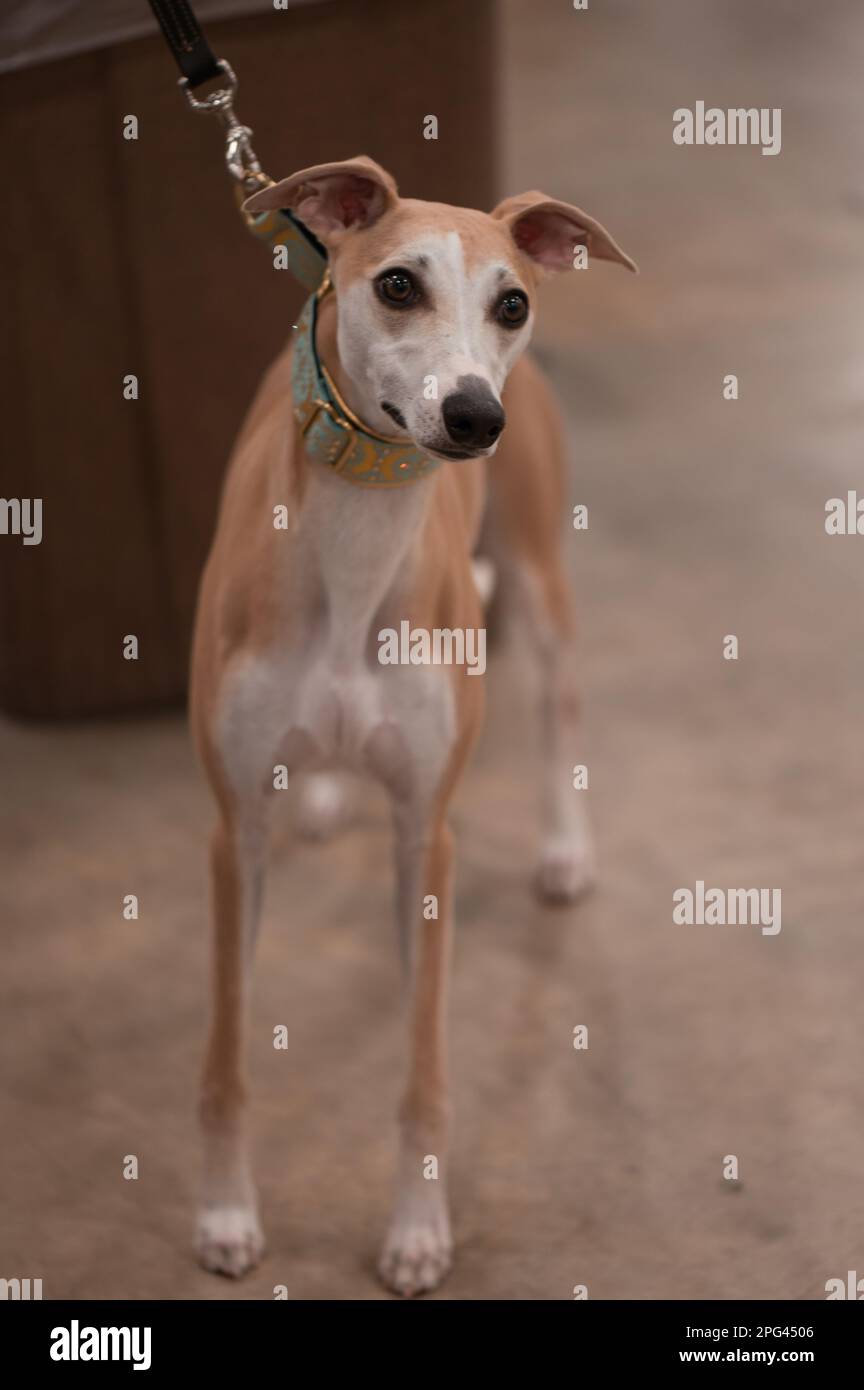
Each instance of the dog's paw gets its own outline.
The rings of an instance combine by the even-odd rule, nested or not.
[[[394,1293],[403,1297],[412,1297],[432,1291],[442,1282],[452,1266],[452,1242],[446,1221],[418,1220],[413,1222],[395,1223],[387,1237],[379,1262],[378,1271],[383,1284]]]
[[[596,873],[594,856],[590,846],[557,841],[545,846],[540,856],[534,876],[534,886],[536,894],[540,901],[547,905],[564,906],[574,903],[594,887]]]
[[[295,831],[300,838],[312,842],[323,842],[332,838],[348,825],[353,815],[354,807],[346,779],[337,773],[320,772],[304,775],[300,783],[294,817]]]
[[[264,1247],[263,1235],[255,1211],[249,1207],[237,1206],[203,1208],[198,1217],[196,1245],[199,1263],[210,1272],[238,1279],[255,1266],[260,1260]]]

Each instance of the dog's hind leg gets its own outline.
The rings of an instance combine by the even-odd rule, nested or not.
[[[580,695],[576,672],[574,612],[568,583],[557,553],[547,555],[542,573],[523,562],[519,567],[518,601],[524,645],[534,656],[540,679],[541,770],[541,843],[535,875],[535,890],[544,902],[565,904],[573,901],[593,885],[595,866],[593,842],[585,802],[586,790],[576,785],[575,768],[582,763]]]
[[[529,657],[539,676],[542,749],[541,847],[534,883],[544,901],[569,903],[592,885],[594,873],[594,853],[585,803],[586,791],[574,786],[574,767],[583,761],[575,643],[576,619],[564,555],[563,532],[567,507],[567,474],[562,424],[553,396],[541,372],[530,359],[523,359],[505,391],[509,425],[489,470],[490,494],[487,528],[500,569],[499,593],[512,609],[519,651]]]
[[[197,1244],[200,1261],[209,1271],[237,1277],[257,1263],[263,1243],[247,1146],[246,1125],[245,1048],[253,953],[259,920],[267,834],[264,798],[238,811],[225,803],[211,842],[213,937],[213,1002],[200,1105],[200,1118],[204,1143],[203,1193],[198,1217]]]

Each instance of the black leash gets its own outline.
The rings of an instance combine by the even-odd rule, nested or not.
[[[233,109],[238,84],[229,62],[215,57],[200,27],[189,0],[148,0],[182,75],[179,82],[189,105],[195,112],[216,114],[225,129],[225,163],[236,188],[236,197],[247,226],[254,235],[270,246],[284,246],[288,255],[287,267],[307,289],[318,290],[327,267],[327,251],[311,231],[287,208],[252,216],[241,205],[252,193],[272,185],[273,181],[263,171],[251,145],[251,129],[241,124]],[[220,79],[221,86],[201,99],[193,95],[196,88],[213,79]]]
[[[187,0],[148,0],[183,77],[191,90],[223,74],[223,66],[215,57]]]

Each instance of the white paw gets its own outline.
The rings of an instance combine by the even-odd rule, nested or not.
[[[440,1284],[450,1269],[452,1262],[452,1242],[446,1217],[395,1221],[386,1239],[378,1267],[380,1278],[387,1288],[403,1297],[410,1297],[429,1292]]]
[[[241,1206],[203,1208],[198,1217],[196,1246],[200,1263],[210,1272],[238,1278],[254,1267],[260,1259],[264,1248],[263,1235],[254,1209]]]
[[[322,772],[309,774],[302,778],[299,788],[294,820],[296,831],[301,838],[314,841],[327,840],[345,826],[351,815],[351,805],[344,777],[334,773]]]
[[[594,854],[589,844],[564,841],[552,841],[542,850],[535,874],[534,883],[537,896],[545,903],[552,905],[567,905],[574,902],[594,886],[596,874]]]

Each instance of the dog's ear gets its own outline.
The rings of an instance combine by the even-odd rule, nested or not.
[[[574,269],[575,249],[580,246],[587,248],[588,257],[618,262],[632,271],[638,270],[635,264],[622,250],[602,225],[573,205],[555,200],[540,192],[532,191],[504,199],[492,212],[492,217],[506,224],[519,250],[545,271],[560,271]]]
[[[328,243],[350,228],[361,228],[371,225],[398,200],[397,186],[392,176],[373,160],[361,155],[350,160],[315,166],[300,171],[250,197],[244,204],[244,209],[254,213],[288,207],[323,242]]]

